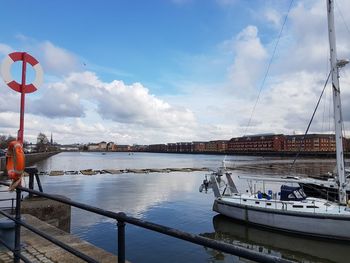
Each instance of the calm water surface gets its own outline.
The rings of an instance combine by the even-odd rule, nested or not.
[[[82,202],[116,212],[123,211],[129,215],[146,220],[193,233],[235,244],[258,251],[302,262],[349,262],[349,244],[333,243],[320,240],[312,240],[251,227],[236,222],[212,212],[213,194],[198,193],[199,186],[203,180],[205,172],[174,172],[164,173],[135,174],[131,173],[114,175],[108,174],[90,176],[78,175],[67,175],[55,177],[44,175],[41,178],[45,192],[64,195],[76,201]],[[219,167],[224,156],[216,155],[191,155],[136,153],[132,155],[125,153],[108,153],[104,155],[100,153],[61,153],[37,164],[39,171],[64,170],[99,169],[202,167]],[[182,241],[127,224],[126,231],[126,258],[132,262],[250,262],[246,260]],[[117,239],[116,223],[112,220],[76,209],[72,209],[71,233],[75,234],[84,239],[100,247],[113,253],[117,252]],[[324,161],[316,165],[308,164],[305,169],[301,168],[301,173],[319,171],[320,164],[324,166],[324,170],[331,169],[332,165]],[[235,157],[229,156],[228,160],[234,160],[238,163],[247,162],[259,162],[263,159],[256,157]],[[276,172],[271,165],[267,168],[262,167],[258,172],[272,175]],[[233,171],[234,174],[250,174],[258,171],[249,168]],[[248,186],[242,183],[238,186],[243,190]],[[274,164],[275,160],[265,160]]]

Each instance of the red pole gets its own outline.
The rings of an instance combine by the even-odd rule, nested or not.
[[[19,140],[22,144],[23,146],[24,136],[24,117],[25,99],[25,95],[26,69],[26,54],[24,51],[22,54],[22,61],[23,59],[22,68],[22,75],[21,92],[21,96],[20,115],[20,126],[18,132],[17,140]]]

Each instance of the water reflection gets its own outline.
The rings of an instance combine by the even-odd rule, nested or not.
[[[213,194],[198,193],[198,188],[204,178],[205,172],[176,172],[172,173],[161,173],[139,174],[128,173],[115,175],[105,174],[91,176],[77,175],[67,175],[55,177],[46,175],[40,176],[45,192],[64,195],[74,200],[116,212],[123,211],[130,215],[150,221],[193,233],[208,233],[207,236],[228,242],[242,245],[249,248],[271,254],[304,262],[348,262],[346,251],[348,245],[335,244],[321,241],[309,240],[299,237],[292,237],[239,224],[218,216],[212,210]],[[104,155],[100,153],[62,153],[36,164],[40,171],[62,170],[105,169],[192,167],[209,167],[216,168],[221,165],[224,155],[195,155],[136,153],[132,156],[125,153],[108,153]],[[168,262],[170,258],[172,262],[250,262],[241,259],[201,247],[128,225],[127,230],[127,259],[133,262]],[[115,253],[116,249],[116,225],[114,221],[76,209],[72,209],[72,232],[94,244]],[[231,156],[227,159],[236,161],[240,166],[232,171],[233,176],[244,175],[269,175],[274,176],[287,175],[290,160],[280,160],[279,158],[263,159],[261,157]],[[321,174],[333,170],[334,162],[327,160],[313,160],[307,162],[297,163],[295,173],[307,175]],[[250,187],[243,181],[236,184],[243,192]],[[256,185],[268,189],[279,186]]]
[[[242,246],[257,251],[300,262],[331,262],[344,263],[349,262],[348,256],[349,254],[349,243],[332,242],[327,240],[316,239],[312,239],[301,236],[263,229],[236,221],[221,215],[218,215],[213,218],[213,225],[215,232],[202,234],[204,236],[232,244]],[[208,253],[214,257],[216,262],[229,262],[233,256],[208,249]]]
[[[37,163],[38,171],[65,170],[99,169],[128,169],[157,168],[174,168],[197,167],[210,167],[215,168],[220,165],[224,157],[221,155],[206,155],[198,154],[194,155],[190,154],[168,154],[146,153],[139,152],[132,155],[122,152],[111,152],[104,155],[97,152],[65,152],[55,155],[46,160]],[[256,159],[255,157],[243,157],[247,161]],[[239,157],[235,157],[232,159],[240,159]]]
[[[192,189],[198,189],[198,181],[203,175],[199,172],[194,172],[190,174],[182,173],[160,174],[132,174],[132,173],[116,175],[110,175],[106,174],[93,176],[87,176],[81,175],[53,177],[49,176],[43,176],[42,181],[45,191],[52,193],[65,195],[74,200],[82,202],[116,212],[122,211],[132,216],[140,217],[151,208],[157,206],[163,206],[167,203],[178,199],[182,197],[184,192],[192,192]],[[95,224],[97,216],[87,216],[79,210],[73,209],[73,215],[75,218],[74,222],[79,222],[79,227]]]

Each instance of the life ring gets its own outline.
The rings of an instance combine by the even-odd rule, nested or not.
[[[8,177],[14,181],[17,181],[22,178],[23,173],[25,168],[25,157],[22,145],[19,141],[15,140],[9,143],[6,158],[6,168],[8,176]]]
[[[35,78],[33,83],[25,85],[24,93],[31,93],[36,91],[38,87],[42,84],[43,80],[43,71],[41,66],[37,60],[33,57],[27,53],[23,52],[13,52],[6,56],[2,63],[1,70],[1,74],[6,84],[12,89],[18,92],[21,92],[21,84],[15,81],[11,73],[11,67],[14,62],[19,61],[24,61],[32,65],[35,72]]]

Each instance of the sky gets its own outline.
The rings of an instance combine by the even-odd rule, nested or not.
[[[304,133],[323,87],[329,71],[329,45],[327,31],[326,1],[316,0],[293,1],[289,0],[162,0],[138,1],[134,0],[98,1],[31,1],[3,0],[0,12],[0,61],[13,51],[27,52],[38,59],[44,71],[44,82],[37,91],[26,95],[24,140],[35,143],[38,133],[53,134],[54,141],[61,144],[112,141],[118,144],[148,144],[226,139],[245,135],[267,133],[299,134]],[[0,80],[0,134],[15,136],[19,127],[19,112],[20,94],[12,90]],[[350,0],[337,0],[335,10],[338,58],[350,58]],[[327,133],[333,130],[331,90],[329,85],[322,99],[310,132]],[[350,128],[350,66],[340,71],[344,125],[347,135]],[[20,61],[12,65],[12,75],[20,83]],[[28,66],[28,84],[34,79],[33,70]],[[288,16],[283,30],[280,34],[287,12]]]

